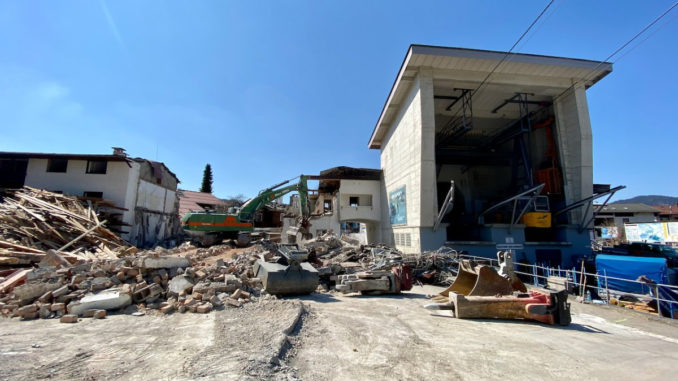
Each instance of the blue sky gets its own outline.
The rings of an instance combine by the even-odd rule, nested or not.
[[[413,43],[507,51],[548,1],[238,1],[94,1],[0,1],[0,151],[108,153],[113,145],[125,147],[130,155],[163,161],[179,176],[184,189],[198,189],[205,163],[213,166],[215,195],[223,197],[242,193],[250,197],[262,188],[302,173],[312,174],[335,165],[379,168],[378,151],[366,149],[368,140],[407,49]],[[614,71],[587,92],[594,139],[594,182],[628,185],[617,199],[642,194],[676,195],[676,161],[678,86],[676,63],[678,56],[678,8],[623,54],[614,58]],[[543,19],[517,48],[518,52],[602,60],[670,6],[672,1],[609,1],[557,0]]]

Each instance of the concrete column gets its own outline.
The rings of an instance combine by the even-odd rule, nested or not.
[[[565,195],[568,204],[592,195],[593,181],[592,134],[585,89],[582,85],[577,85],[554,102],[556,121],[556,133],[561,165],[563,172]],[[579,223],[583,217],[590,218],[591,214],[584,216],[584,208],[579,208],[570,212],[570,223]]]
[[[372,244],[382,242],[381,237],[381,231],[379,222],[373,221],[375,222],[366,222],[366,238],[368,244]]]
[[[432,70],[428,69],[421,69],[418,75],[418,80],[420,88],[421,130],[421,165],[420,182],[421,186],[420,207],[421,214],[420,227],[432,227],[435,221],[435,217],[437,213],[437,194],[435,160],[435,121],[434,92]]]
[[[444,227],[433,233],[433,228],[438,211],[437,204],[437,185],[435,159],[435,116],[433,74],[431,69],[421,69],[418,74],[418,81],[420,86],[421,120],[421,143],[420,202],[420,213],[421,217],[416,252],[438,249],[446,241],[446,235]]]

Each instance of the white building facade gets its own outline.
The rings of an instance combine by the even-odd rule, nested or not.
[[[318,180],[318,188],[317,193],[311,194],[309,198],[312,217],[310,221],[310,233],[314,236],[319,236],[330,231],[337,235],[344,233],[353,236],[362,234],[364,243],[380,243],[380,227],[382,215],[381,207],[381,171],[373,169],[337,167],[322,171],[319,176],[308,176],[309,180]],[[287,232],[296,222],[294,218],[284,218],[283,232]],[[292,197],[291,210],[299,210],[298,197]],[[346,233],[352,227],[356,231],[352,233]],[[364,231],[358,227],[364,227]]]
[[[553,225],[547,229],[535,229],[512,219],[512,211],[493,206],[543,184],[539,194],[548,198],[552,212],[592,196],[593,192],[592,130],[589,119],[586,90],[613,70],[610,63],[567,58],[457,48],[411,45],[407,53],[369,141],[368,148],[380,150],[382,178],[380,239],[404,252],[418,252],[435,249],[446,243],[478,255],[493,255],[502,245],[517,243],[529,261],[561,257],[563,265],[570,262],[564,259],[590,250],[589,233],[593,227],[582,222],[592,220],[590,208],[578,207],[554,216]],[[433,227],[451,183],[454,182],[454,201],[449,213],[437,230]]]
[[[164,164],[143,159],[127,157],[121,149],[112,155],[86,155],[0,152],[0,170],[6,180],[0,184],[0,188],[17,188],[24,185],[69,195],[88,198],[93,200],[104,199],[112,202],[120,220],[110,221],[112,225],[117,225],[122,238],[140,247],[150,246],[179,233],[177,186],[179,180]]]

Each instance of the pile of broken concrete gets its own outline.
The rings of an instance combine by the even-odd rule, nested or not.
[[[225,249],[221,247],[194,250],[182,256],[174,254],[188,248],[182,247],[169,251],[162,248],[133,257],[79,262],[73,265],[51,249],[37,268],[17,270],[0,281],[0,313],[7,317],[18,317],[23,320],[41,318],[60,318],[62,322],[77,322],[79,317],[104,318],[107,311],[120,310],[135,314],[157,311],[161,313],[182,312],[207,313],[215,309],[240,306],[261,296],[262,285],[260,280],[253,277],[252,264],[268,251],[257,244],[248,252],[234,255],[227,261],[220,259],[208,265],[202,259]]]

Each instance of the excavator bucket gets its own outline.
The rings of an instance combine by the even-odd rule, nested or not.
[[[485,296],[510,295],[514,291],[526,292],[527,290],[524,284],[515,275],[511,269],[506,276],[499,275],[492,266],[480,265],[476,265],[474,261],[470,260],[462,260],[459,264],[459,268],[457,277],[451,285],[436,296],[432,298],[434,302],[444,302],[448,300],[450,293],[454,293],[466,296]]]
[[[261,259],[257,260],[253,269],[255,276],[261,280],[265,291],[273,295],[295,295],[308,294],[316,290],[319,283],[319,275],[316,269],[308,262],[304,262],[308,256],[308,252],[304,250],[300,250],[294,245],[285,245],[280,247],[278,251],[281,256],[278,262],[266,262]]]
[[[492,267],[486,266],[480,266],[475,269],[477,273],[477,278],[472,290],[466,295],[469,296],[483,296],[506,295],[510,295],[513,291],[509,280],[498,274]]]
[[[571,321],[570,306],[567,300],[567,290],[547,294],[533,291],[519,296],[466,296],[454,293],[450,294],[450,303],[453,307],[455,318],[486,318],[532,320],[552,325],[568,326]]]
[[[535,291],[527,293],[527,289],[513,271],[512,252],[497,252],[500,268],[499,273],[492,266],[482,265],[476,265],[472,260],[462,260],[459,265],[458,275],[453,284],[432,299],[433,303],[427,304],[425,308],[436,310],[444,310],[453,311],[453,315],[458,318],[490,318],[531,320],[553,325],[558,324],[564,326],[570,324],[570,306],[567,300],[567,291],[547,294]]]

